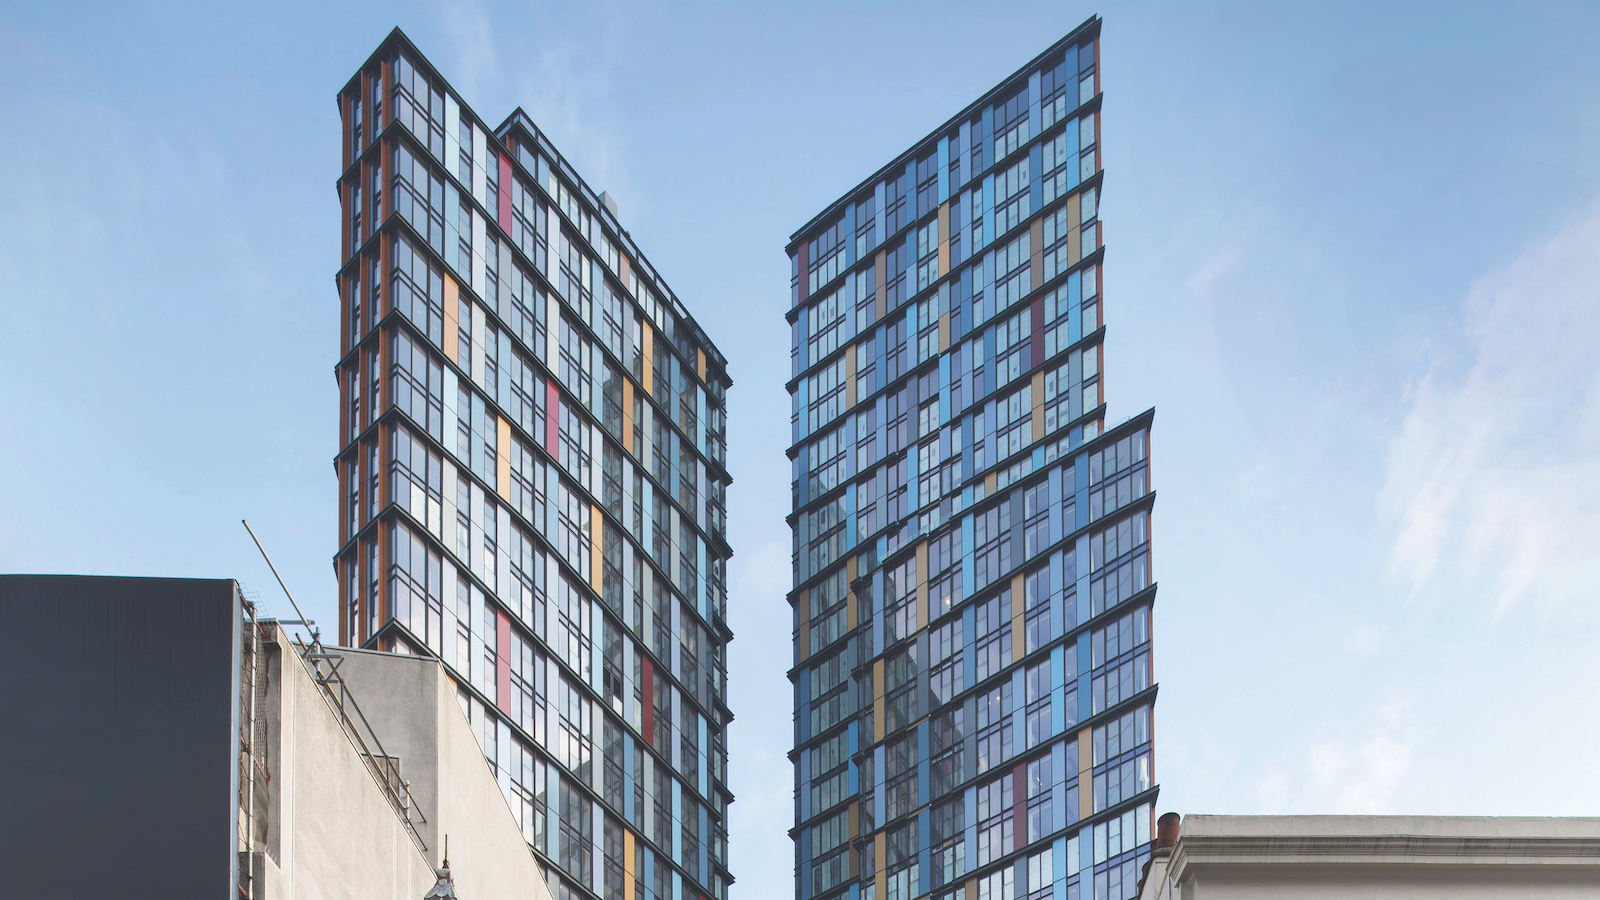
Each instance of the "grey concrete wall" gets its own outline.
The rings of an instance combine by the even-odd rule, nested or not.
[[[448,834],[451,869],[458,895],[464,898],[525,898],[529,900],[551,900],[551,894],[539,866],[457,700],[455,686],[438,660],[360,651],[340,651],[346,654],[340,670],[386,751],[401,758],[401,770],[430,823],[422,831],[429,846],[430,859],[439,859],[444,836]]]
[[[268,703],[278,724],[277,757],[268,760],[272,772],[268,845],[276,854],[266,853],[256,864],[264,883],[257,896],[273,900],[384,900],[418,900],[436,881],[431,866],[405,829],[392,806],[290,644],[282,638],[278,663],[269,668],[278,676],[269,689]]]

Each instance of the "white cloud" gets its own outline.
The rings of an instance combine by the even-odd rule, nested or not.
[[[1393,812],[1393,804],[1406,776],[1412,772],[1421,738],[1412,715],[1412,703],[1404,693],[1391,692],[1367,717],[1351,737],[1329,738],[1319,742],[1307,755],[1308,791],[1319,800],[1314,808],[1341,814],[1380,814]]]
[[[446,76],[472,105],[480,100],[478,87],[480,76],[492,75],[499,66],[488,12],[478,0],[451,0],[443,4],[440,12],[445,31],[452,43],[456,57],[453,68]],[[492,117],[492,112],[480,111],[487,118]]]
[[[1465,592],[1501,613],[1524,604],[1547,615],[1591,609],[1589,602],[1600,590],[1600,325],[1600,215],[1599,211],[1474,284],[1464,302],[1459,342],[1452,348],[1434,348],[1428,371],[1409,393],[1410,409],[1391,446],[1382,506],[1395,529],[1390,572],[1409,584],[1415,596]]]

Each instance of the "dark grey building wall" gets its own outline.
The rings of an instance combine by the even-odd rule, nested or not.
[[[232,581],[71,576],[0,575],[0,845],[8,861],[2,880],[11,896],[221,897],[234,894],[237,727],[239,612]]]

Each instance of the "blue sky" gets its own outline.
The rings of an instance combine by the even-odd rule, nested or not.
[[[617,197],[625,226],[731,360],[732,526],[733,865],[742,895],[763,897],[791,867],[787,607],[787,262],[781,248],[794,228],[1093,12],[1104,16],[1107,395],[1114,420],[1155,405],[1157,732],[1161,808],[1189,812],[1584,813],[1595,809],[1600,627],[1600,193],[1600,10],[1584,4],[791,4],[193,3],[43,4],[0,1],[0,341],[0,570],[238,577],[279,616],[289,612],[237,520],[249,517],[309,613],[333,623],[336,506],[336,89],[398,23],[490,122],[523,105],[593,186]]]

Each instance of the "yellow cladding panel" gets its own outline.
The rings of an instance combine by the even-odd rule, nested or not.
[[[1032,420],[1032,440],[1038,440],[1044,437],[1045,419],[1043,414],[1044,396],[1044,370],[1039,370],[1032,377],[1032,397],[1033,401]]]
[[[855,375],[856,371],[855,354],[852,348],[847,350],[845,357],[846,365],[846,409],[853,407],[856,401],[856,382]]]
[[[950,341],[949,313],[945,313],[940,316],[939,321],[939,348],[941,352],[948,350]]]
[[[508,420],[497,416],[497,491],[503,501],[510,502],[510,481],[511,439],[510,426]]]
[[[1013,632],[1013,659],[1021,659],[1025,652],[1024,612],[1025,604],[1025,578],[1020,573],[1013,578],[1012,586]]]
[[[977,900],[977,896],[976,877],[968,879],[965,885],[965,900]]]
[[[444,350],[447,358],[459,365],[464,364],[457,357],[459,324],[458,319],[458,287],[450,275],[446,274],[444,278]]]
[[[600,507],[591,505],[591,555],[592,559],[591,578],[591,584],[594,591],[598,594],[603,595],[602,563],[603,545],[603,532],[604,524]]]
[[[701,348],[697,348],[697,352],[698,374],[702,382],[706,382],[707,368],[707,359],[705,351]]]
[[[620,255],[620,280],[625,290],[631,291],[631,280],[630,275],[631,269],[629,260],[626,255]]]
[[[875,842],[875,851],[874,858],[878,862],[875,883],[875,898],[886,898],[886,832],[881,832],[876,835]]]
[[[634,847],[635,837],[632,831],[624,828],[624,847],[625,885],[625,900],[635,900],[635,876],[634,861],[635,851]]]
[[[634,389],[632,381],[628,379],[623,379],[623,423],[624,427],[622,441],[627,452],[632,455],[634,447],[633,440],[634,425],[633,400]]]
[[[1042,283],[1043,269],[1042,259],[1043,253],[1042,228],[1043,218],[1033,221],[1030,228],[1031,244],[1031,282],[1034,286]]]
[[[997,486],[997,472],[991,472],[986,476],[985,483],[985,496],[992,496],[996,490]]]
[[[875,320],[880,320],[887,314],[885,293],[886,283],[886,252],[880,250],[876,258],[874,269],[876,276],[875,294],[876,298],[876,315]]]
[[[649,323],[643,323],[642,328],[642,368],[643,374],[642,383],[647,393],[652,392],[653,378],[653,331]]]
[[[1093,813],[1092,768],[1093,764],[1092,749],[1092,728],[1083,728],[1078,735],[1079,757],[1079,790],[1080,806],[1079,815],[1080,819],[1087,818]]]

